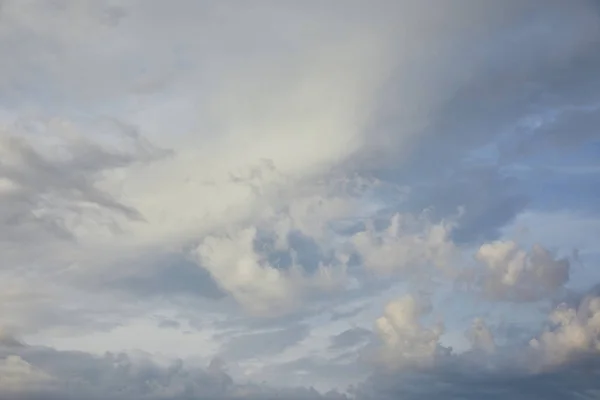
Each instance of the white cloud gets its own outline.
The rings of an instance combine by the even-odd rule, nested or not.
[[[429,328],[422,325],[421,318],[430,312],[430,308],[410,295],[405,296],[390,302],[386,305],[383,316],[376,320],[376,332],[383,343],[378,358],[384,365],[393,368],[416,365],[421,366],[431,366],[442,349],[439,340],[444,331],[443,325],[439,323]]]
[[[30,390],[39,390],[48,389],[52,382],[52,377],[41,370],[33,366],[17,355],[9,355],[4,358],[0,359],[0,391],[7,393],[17,393],[26,387]]]
[[[257,238],[257,229],[253,227],[241,229],[226,236],[210,236],[204,239],[197,249],[196,253],[199,258],[199,264],[208,270],[219,285],[230,294],[243,306],[250,312],[261,315],[267,315],[278,314],[289,311],[297,306],[311,290],[342,288],[346,280],[345,265],[330,266],[321,264],[314,273],[308,274],[293,260],[290,268],[282,269],[272,265],[254,249],[254,243]]]
[[[531,347],[540,352],[543,364],[555,367],[581,357],[590,356],[598,356],[600,352],[600,297],[586,296],[577,308],[572,308],[564,304],[557,307],[549,316],[551,327],[537,338],[532,339],[530,343]]]
[[[451,266],[452,259],[455,254],[455,248],[449,236],[453,225],[444,221],[435,225],[429,221],[426,214],[415,218],[411,215],[395,214],[390,220],[389,227],[378,232],[372,224],[368,225],[366,230],[355,234],[352,238],[352,242],[361,256],[365,267],[381,274],[392,274],[397,272],[409,274],[415,269],[422,269],[429,265],[442,269]]]
[[[528,253],[512,241],[497,241],[482,245],[476,253],[476,259],[485,266],[483,271],[476,271],[475,285],[481,290],[484,295],[496,300],[521,301],[534,301],[548,297],[556,293],[569,279],[570,264],[567,258],[558,259],[550,251],[539,245],[534,245]]]

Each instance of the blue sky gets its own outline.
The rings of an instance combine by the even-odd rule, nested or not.
[[[600,366],[600,132],[600,9],[594,0],[446,1],[315,1],[7,0],[0,2],[0,276],[0,397],[20,399],[320,399],[472,399],[595,398],[600,391],[596,376]]]

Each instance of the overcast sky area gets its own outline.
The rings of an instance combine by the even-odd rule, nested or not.
[[[297,0],[0,0],[0,400],[248,400],[271,399],[295,400],[600,399],[600,3],[594,0]]]

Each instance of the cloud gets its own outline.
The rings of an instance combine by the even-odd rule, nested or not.
[[[257,384],[237,383],[227,374],[225,364],[214,359],[206,368],[187,364],[180,360],[168,361],[153,358],[146,354],[108,353],[102,356],[95,356],[87,353],[59,351],[50,348],[25,345],[21,347],[0,347],[0,396],[18,399],[53,399],[78,398],[103,399],[107,398],[122,399],[191,399],[199,396],[220,399],[242,398],[246,399],[275,398],[284,397],[294,399],[344,398],[339,394],[321,395],[313,389],[277,389]]]
[[[165,319],[165,320],[160,321],[158,325],[160,328],[171,329],[179,329],[181,325],[180,323],[174,320]]]
[[[305,338],[309,335],[310,331],[308,327],[304,325],[299,324],[287,327],[283,329],[265,331],[257,333],[237,335],[229,339],[222,347],[219,353],[224,359],[231,360],[238,360],[251,359],[258,354],[262,356],[272,356],[282,352],[287,348],[292,346]]]
[[[97,285],[101,284],[108,288],[124,294],[130,294],[136,296],[151,297],[169,296],[174,298],[179,297],[197,297],[219,299],[225,296],[216,283],[205,269],[199,268],[195,261],[180,252],[169,252],[157,253],[153,251],[146,255],[140,254],[138,258],[125,262],[121,261],[119,270],[111,275],[103,277],[97,277],[89,284]]]
[[[0,168],[4,189],[1,195],[4,225],[11,227],[11,240],[52,239],[65,239],[86,234],[89,225],[98,224],[108,230],[118,230],[118,217],[137,220],[144,219],[136,209],[119,201],[98,185],[103,173],[135,163],[145,163],[162,156],[161,152],[149,144],[127,125],[117,122],[100,120],[96,124],[96,129],[112,136],[105,144],[88,138],[77,125],[65,120],[53,119],[48,121],[22,121],[23,129],[17,125],[5,127],[0,131],[0,153],[3,159]],[[9,239],[3,236],[3,242]]]
[[[280,314],[296,307],[298,303],[308,291],[340,287],[343,283],[345,278],[345,271],[343,267],[320,265],[316,272],[310,275],[304,274],[303,270],[294,264],[288,270],[281,270],[270,264],[256,253],[253,246],[257,233],[256,228],[246,228],[231,235],[218,237],[212,236],[206,238],[197,250],[200,264],[209,271],[218,284],[227,291],[243,306],[253,313],[259,314]]]
[[[15,392],[24,387],[34,388],[32,390],[44,390],[46,385],[51,384],[51,377],[42,371],[35,368],[20,357],[15,355],[11,355],[0,361],[0,371],[2,375],[0,379],[0,388],[7,392]]]
[[[578,308],[570,308],[565,303],[556,308],[549,316],[551,327],[537,338],[531,340],[530,345],[542,354],[544,364],[552,366],[563,364],[578,358],[584,358],[588,356],[596,357],[600,356],[600,297],[588,296],[581,301]]]
[[[210,395],[214,398],[277,398],[282,397],[294,399],[346,398],[337,392],[322,394],[312,389],[281,389],[249,383],[237,383],[227,374],[225,365],[217,359],[205,368],[187,364],[180,360],[165,362],[143,354],[107,354],[103,356],[94,356],[86,353],[57,351],[50,348],[24,345],[11,338],[3,342],[0,352],[2,375],[0,391],[14,398],[30,399],[43,398],[62,398],[70,396],[92,396],[89,398],[192,398],[196,395]],[[599,350],[591,346],[586,347],[586,353],[579,352],[583,347],[568,347],[574,341],[550,339],[550,332],[543,332],[539,343],[544,343],[543,347],[533,346],[535,350],[551,355],[561,354],[555,344],[567,344],[566,350],[573,351],[577,358],[561,359],[564,364],[552,364],[552,368],[538,372],[507,368],[473,371],[468,359],[457,356],[440,358],[434,363],[422,364],[419,370],[406,369],[380,370],[365,382],[355,386],[350,391],[356,399],[380,399],[401,396],[405,398],[420,398],[425,395],[434,398],[475,398],[484,395],[494,398],[526,398],[555,395],[561,398],[577,398],[582,395],[592,395],[599,387],[593,377],[597,367],[593,360],[583,357]],[[427,307],[422,307],[411,297],[405,297],[386,310],[386,318],[393,319],[398,332],[402,331],[405,345],[422,350],[430,331],[418,325],[417,318],[427,312]],[[579,323],[594,337],[594,308],[598,298],[588,298],[582,301],[579,311],[584,318],[575,323],[573,309],[558,309],[551,314],[551,318],[560,325],[553,335],[564,335]],[[471,337],[485,348],[489,343],[490,336],[481,320],[476,320],[471,331]],[[405,352],[394,352],[405,362],[416,358],[407,358]]]
[[[341,333],[336,335],[331,338],[331,348],[339,348],[354,347],[358,345],[362,344],[372,337],[372,331],[363,328],[357,327],[355,328],[349,329]]]
[[[382,274],[392,274],[396,272],[406,272],[410,273],[412,268],[422,268],[427,265],[432,265],[441,269],[448,266],[453,255],[454,247],[449,237],[452,225],[446,222],[435,224],[428,222],[426,214],[417,219],[410,215],[395,214],[391,219],[387,228],[378,232],[373,225],[369,226],[364,231],[357,233],[352,237],[352,241],[365,267]]]
[[[406,334],[404,344],[413,351],[420,348],[418,340],[430,344],[426,353],[430,358],[428,363],[420,363],[419,368],[401,369],[378,369],[369,379],[353,388],[352,393],[357,399],[417,398],[446,399],[473,399],[483,397],[497,399],[515,398],[519,399],[544,398],[594,398],[600,390],[597,378],[599,367],[598,326],[597,321],[600,299],[592,295],[584,296],[577,308],[571,308],[563,303],[549,314],[550,326],[529,342],[518,345],[500,346],[495,343],[492,332],[481,318],[476,318],[466,334],[472,345],[471,350],[461,353],[444,352],[444,357],[431,358],[434,353],[434,341],[438,347],[439,335],[433,337],[414,321],[418,314],[415,299],[407,298],[396,303],[397,309],[403,303],[404,309],[395,313],[397,324],[405,326],[404,330],[423,334],[420,338],[416,335],[410,339]],[[405,353],[395,353],[397,364],[407,361]],[[395,356],[389,348],[389,358]]]
[[[411,399],[477,399],[482,397],[500,400],[509,398],[522,400],[531,399],[566,399],[595,398],[600,388],[597,381],[598,363],[581,363],[571,365],[567,368],[536,374],[524,374],[508,370],[491,373],[468,366],[465,369],[453,364],[450,368],[440,368],[436,370],[402,376],[397,374],[381,375],[372,378],[363,385],[356,388],[356,398],[371,399],[392,399],[396,398]]]
[[[486,353],[494,353],[496,349],[496,346],[493,334],[485,323],[484,319],[476,318],[467,332],[467,337],[471,344],[473,350],[477,350],[482,351]]]
[[[549,297],[558,292],[569,279],[570,264],[567,258],[556,259],[550,251],[538,245],[534,245],[529,253],[522,249],[513,241],[497,241],[482,245],[476,253],[476,259],[486,268],[476,279],[475,285],[480,289],[483,295],[495,300],[516,301],[535,301]]]
[[[376,331],[382,343],[380,359],[384,364],[392,368],[396,368],[407,365],[428,366],[435,362],[436,356],[443,353],[439,340],[444,331],[443,324],[438,324],[430,328],[423,326],[420,319],[430,311],[427,305],[410,296],[410,294],[386,304],[384,315],[376,320]]]
[[[374,377],[356,388],[357,398],[440,397],[548,396],[551,387],[565,397],[597,388],[585,378],[584,361],[595,366],[595,302],[553,311],[554,325],[524,348],[498,329],[497,315],[511,314],[505,324],[526,333],[535,330],[540,311],[581,280],[592,285],[598,278],[590,268],[585,274],[547,249],[570,252],[575,239],[548,244],[540,230],[572,238],[579,229],[551,217],[557,209],[568,215],[576,206],[592,210],[594,179],[548,173],[578,167],[574,159],[584,154],[593,172],[597,147],[594,126],[598,114],[600,10],[591,0],[511,0],[495,3],[460,0],[426,5],[418,1],[378,1],[375,7],[359,1],[295,4],[258,1],[250,7],[243,2],[59,0],[3,0],[0,11],[0,125],[0,309],[4,325],[36,343],[57,347],[28,346],[0,333],[0,386],[10,398],[231,398],[344,398],[338,393],[320,394],[309,386],[343,385],[372,371]],[[539,216],[530,239],[543,245],[519,247],[502,228],[528,212]],[[156,354],[139,356],[121,352],[131,347],[186,356],[184,361],[162,362]],[[461,270],[471,292],[453,292],[452,281]],[[408,295],[427,281],[431,304]],[[578,234],[591,250],[598,247],[592,229]],[[464,353],[450,351],[458,336],[472,344]],[[235,362],[227,370],[220,362],[205,363],[214,354]],[[305,385],[299,389],[275,389],[272,385],[289,382]],[[598,263],[592,250],[580,254],[588,266]],[[245,373],[269,384],[243,384]],[[473,322],[464,339],[462,322],[484,314]],[[476,268],[461,260],[476,251]],[[57,350],[87,348],[107,355]],[[434,321],[433,308],[444,317],[445,326]],[[528,357],[545,368],[531,372]]]

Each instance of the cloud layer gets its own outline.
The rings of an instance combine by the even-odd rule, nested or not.
[[[3,0],[0,7],[0,90],[0,397],[15,399],[240,399],[545,398],[593,398],[598,395],[600,303],[596,289],[600,224],[598,203],[600,135],[596,126],[600,113],[600,7],[592,0],[438,1],[426,5],[418,1],[335,1],[326,3],[215,1]]]

